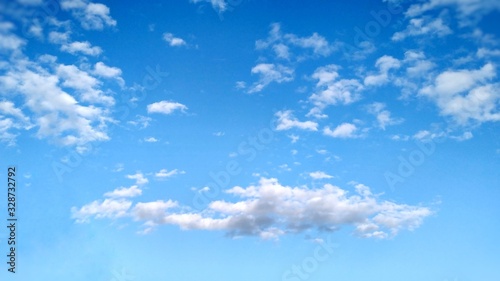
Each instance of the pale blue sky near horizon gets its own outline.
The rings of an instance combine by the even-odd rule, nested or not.
[[[413,280],[458,281],[498,279],[500,216],[498,201],[500,197],[500,76],[500,2],[496,0],[395,0],[315,1],[223,0],[129,1],[49,0],[0,0],[0,161],[3,167],[0,176],[7,180],[7,166],[17,166],[17,273],[7,272],[8,232],[0,231],[1,280],[101,280],[105,281],[160,280]],[[7,198],[0,199],[2,216],[7,224]]]

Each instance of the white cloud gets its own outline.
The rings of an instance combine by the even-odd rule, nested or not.
[[[103,201],[93,201],[93,202],[83,206],[79,210],[74,206],[71,210],[72,214],[72,218],[76,220],[77,223],[81,223],[88,222],[93,216],[97,219],[105,218],[109,218],[114,219],[126,216],[128,211],[132,205],[132,202],[124,199],[106,199]]]
[[[317,34],[318,33],[314,33],[309,37],[299,37],[294,34],[286,34],[285,37],[291,44],[307,49],[309,48],[313,50],[313,53],[318,55],[327,56],[331,54],[337,47],[331,45],[324,37]]]
[[[278,23],[274,23],[270,25],[270,29],[267,40],[256,40],[256,48],[260,50],[271,48],[278,59],[290,60],[293,56],[300,60],[304,58],[304,55],[295,56],[292,52],[293,49],[311,50],[313,55],[328,56],[338,48],[337,44],[332,44],[324,37],[315,32],[311,36],[303,37],[290,33],[286,34],[282,34],[281,29],[281,25]]]
[[[93,30],[102,30],[105,26],[112,27],[117,25],[116,21],[110,15],[110,9],[106,5],[99,3],[93,3],[86,0],[62,0],[60,4],[62,9],[72,11],[73,16],[80,21],[81,25],[84,29]]]
[[[496,75],[495,67],[490,62],[477,70],[447,70],[440,74],[435,78],[434,83],[421,89],[420,95],[427,97],[436,103],[439,108],[442,115],[451,117],[458,123],[464,125],[471,121],[479,122],[496,121],[500,121],[500,113],[499,109],[500,97],[500,84],[490,82]]]
[[[114,67],[110,67],[106,65],[102,62],[97,62],[94,66],[93,74],[103,77],[110,78],[112,78],[121,76],[122,72],[120,68]]]
[[[14,28],[14,24],[10,22],[6,22],[0,21],[0,50],[6,50],[13,51],[17,50],[22,47],[26,44],[26,41],[20,38],[16,35],[11,32]]]
[[[63,79],[62,86],[74,89],[81,95],[81,100],[87,102],[95,103],[99,103],[110,106],[110,105],[114,105],[115,101],[114,98],[106,94],[97,87],[102,83],[94,77],[93,77],[86,72],[81,70],[74,65],[61,65],[56,68],[56,72],[61,79]]]
[[[396,32],[392,37],[392,41],[399,41],[403,40],[408,37],[415,36],[423,36],[423,34],[427,38],[431,36],[443,37],[452,33],[452,30],[448,26],[444,24],[442,18],[432,19],[425,17],[416,19],[418,18],[411,19],[409,24],[405,30],[400,32]]]
[[[354,124],[348,123],[342,123],[333,130],[332,131],[329,127],[325,127],[323,131],[324,135],[330,136],[336,138],[353,138],[358,137],[354,134],[358,129]]]
[[[273,82],[280,83],[292,81],[294,77],[294,69],[282,65],[278,65],[265,63],[261,63],[253,67],[251,71],[252,74],[257,74],[260,76],[258,81],[254,83],[247,93],[254,93],[262,91],[266,86]]]
[[[134,185],[128,188],[124,187],[117,188],[111,192],[108,192],[103,195],[106,197],[118,198],[129,197],[134,197],[139,196],[142,194],[142,190],[136,185]]]
[[[175,47],[184,46],[188,44],[182,38],[176,37],[171,33],[164,33],[163,35],[163,39],[171,46]]]
[[[104,95],[99,88],[100,83],[86,73],[71,65],[58,65],[50,61],[47,69],[42,65],[26,60],[21,60],[15,62],[7,72],[0,77],[0,91],[22,96],[24,101],[23,109],[31,111],[32,122],[38,129],[36,136],[40,138],[49,138],[63,145],[75,145],[80,146],[92,141],[103,141],[109,139],[106,133],[107,123],[112,122],[108,108],[113,102],[112,98]],[[59,84],[67,88],[75,89],[79,95],[71,95],[60,88]],[[86,101],[87,105],[81,105],[78,101]],[[99,103],[105,107],[98,107],[93,103]],[[54,69],[56,73],[51,73],[49,69]],[[89,82],[86,86],[83,81]]]
[[[379,86],[389,82],[389,78],[388,74],[390,69],[398,69],[401,65],[399,60],[396,59],[391,56],[384,55],[377,60],[375,66],[379,68],[379,74],[366,76],[364,80],[364,84],[368,86]]]
[[[338,79],[339,75],[338,71],[340,67],[336,65],[327,65],[327,66],[317,68],[311,78],[318,80],[316,86],[317,92],[313,94],[309,97],[309,101],[315,106],[308,112],[307,116],[313,116],[317,118],[324,118],[327,116],[322,113],[325,108],[330,105],[343,104],[349,104],[359,99],[359,92],[364,88],[356,79]]]
[[[135,218],[139,220],[160,220],[165,214],[166,210],[173,208],[178,206],[178,203],[170,200],[167,201],[159,200],[158,201],[148,202],[144,203],[140,202],[135,205],[132,211]]]
[[[395,119],[391,117],[391,113],[387,110],[385,108],[385,104],[377,102],[376,102],[371,104],[366,108],[368,108],[368,112],[376,116],[378,127],[384,130],[385,130],[386,126],[400,124],[404,120],[400,118]]]
[[[88,41],[83,41],[85,42],[76,42],[66,43],[61,46],[61,51],[67,52],[73,54],[81,53],[86,55],[95,56],[96,56],[102,53],[102,49],[101,48],[96,46],[92,46]]]
[[[161,169],[159,172],[155,173],[155,177],[160,178],[167,178],[172,177],[179,174],[185,174],[185,171],[180,170],[176,169],[169,171],[166,169]]]
[[[287,136],[291,139],[291,143],[296,143],[300,138],[300,136],[292,134],[293,135],[289,135]]]
[[[177,102],[165,101],[162,101],[147,105],[147,109],[148,113],[152,113],[171,114],[175,111],[179,110],[183,112],[188,109],[185,105],[182,104]]]
[[[178,225],[182,230],[222,230],[233,236],[259,236],[263,239],[277,238],[288,233],[298,233],[306,231],[331,231],[347,225],[354,226],[356,234],[362,237],[383,238],[393,237],[403,230],[414,230],[422,224],[424,219],[433,213],[428,207],[413,206],[386,201],[380,201],[378,197],[373,195],[369,187],[353,182],[355,192],[351,194],[346,190],[330,184],[326,184],[318,188],[284,186],[273,178],[261,178],[257,185],[252,185],[245,188],[238,186],[228,189],[225,193],[242,199],[235,202],[220,200],[211,202],[206,210],[193,212],[171,200],[165,201],[139,202],[131,209],[131,201],[108,199],[102,201],[95,201],[80,208],[72,208],[73,218],[80,222],[87,221],[91,218],[116,218],[130,216],[139,221],[144,221],[148,232],[157,225],[166,224]]]
[[[149,138],[144,138],[145,143],[146,142],[153,143],[158,142],[158,139],[157,139],[153,137],[147,137]]]
[[[224,0],[190,0],[191,4],[192,3],[209,2],[212,6],[213,8],[216,12],[221,13],[225,12],[227,10],[228,6],[227,2]]]
[[[149,127],[150,123],[152,120],[152,118],[140,115],[136,115],[136,119],[134,120],[128,121],[127,123],[138,127],[142,129]]]
[[[406,13],[406,17],[414,17],[419,16],[426,12],[439,9],[443,9],[451,7],[455,8],[458,12],[458,17],[460,20],[461,25],[468,25],[473,24],[485,15],[495,10],[500,10],[500,2],[496,0],[428,0],[420,4],[412,4]]]
[[[279,111],[274,115],[278,117],[278,123],[276,129],[277,130],[288,130],[294,128],[296,128],[304,130],[317,131],[318,124],[316,122],[310,121],[300,121],[296,118],[293,116],[293,112],[290,110],[287,110],[283,111]]]
[[[309,176],[314,179],[318,180],[319,179],[330,179],[334,177],[322,171],[316,171],[314,172],[309,173]]]
[[[143,174],[139,172],[136,172],[138,173],[131,175],[129,175],[125,176],[129,179],[133,179],[136,180],[136,185],[143,185],[148,183],[150,181],[146,178],[145,178]]]

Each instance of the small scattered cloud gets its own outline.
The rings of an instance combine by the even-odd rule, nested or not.
[[[185,171],[180,170],[176,169],[169,171],[166,169],[161,169],[159,172],[155,173],[155,177],[158,178],[164,179],[172,177],[179,174],[185,174]]]
[[[187,106],[177,102],[167,101],[162,101],[147,105],[147,109],[148,113],[157,113],[164,114],[168,115],[174,113],[175,111],[179,111],[183,112],[187,110]]]
[[[313,179],[317,180],[324,179],[330,179],[334,178],[334,177],[322,171],[317,171],[309,173],[309,176]]]
[[[279,131],[284,130],[288,130],[294,128],[300,129],[302,130],[317,131],[318,129],[318,125],[316,122],[310,121],[300,121],[296,118],[293,116],[293,112],[290,110],[287,110],[283,111],[279,111],[274,115],[278,117],[278,123],[275,129]]]
[[[358,136],[354,133],[356,133],[358,129],[355,124],[349,123],[343,123],[339,125],[334,129],[330,129],[330,127],[325,127],[323,131],[323,134],[331,137],[338,138],[355,138]]]
[[[153,143],[160,141],[154,137],[146,137],[148,138],[144,138],[145,143],[146,142]]]
[[[176,37],[171,33],[164,33],[163,36],[163,40],[165,40],[170,46],[175,47],[186,46],[187,44],[185,40],[181,38],[177,37]]]
[[[136,185],[134,185],[128,188],[124,187],[122,187],[118,188],[110,192],[105,193],[104,196],[107,197],[115,198],[134,197],[139,196],[142,194],[142,190]]]

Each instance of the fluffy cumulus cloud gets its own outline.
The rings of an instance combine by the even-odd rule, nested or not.
[[[328,128],[328,126],[324,128],[323,133],[324,135],[329,136],[335,138],[353,138],[357,137],[356,133],[358,129],[355,124],[349,123],[342,123],[332,130],[329,126]]]
[[[23,59],[11,65],[9,69],[0,77],[0,91],[7,95],[18,95],[24,101],[22,107],[24,112],[30,111],[33,125],[38,129],[36,136],[40,138],[48,138],[62,145],[84,145],[89,142],[109,140],[106,132],[107,124],[112,122],[109,109],[114,103],[114,99],[100,89],[101,82],[88,73],[73,65],[58,64],[52,61],[45,63],[35,62]],[[16,103],[17,108],[22,105]]]
[[[264,239],[271,239],[291,233],[298,233],[306,231],[332,231],[347,225],[353,226],[355,235],[368,238],[386,238],[394,236],[403,230],[414,230],[422,224],[424,219],[433,213],[428,207],[409,205],[380,200],[367,186],[355,182],[353,193],[331,184],[326,184],[319,188],[295,187],[283,185],[275,178],[261,178],[257,184],[246,187],[237,186],[226,190],[226,194],[240,199],[232,202],[221,200],[211,202],[205,211],[193,212],[173,201],[137,202],[131,209],[131,201],[107,199],[93,202],[80,208],[73,208],[73,218],[78,222],[85,222],[92,218],[109,218],[114,219],[128,216],[143,223],[149,229],[154,226],[164,224],[176,225],[185,230],[218,230],[227,232],[231,236],[258,236]]]
[[[95,3],[84,0],[62,0],[60,4],[63,10],[71,11],[73,15],[76,19],[80,21],[81,25],[84,29],[93,30],[101,30],[106,27],[111,27],[116,26],[117,22],[110,15],[110,9],[106,5],[99,3]]]
[[[424,96],[435,102],[439,108],[442,115],[450,117],[459,124],[465,125],[470,122],[475,122],[500,121],[500,112],[499,108],[500,102],[500,84],[492,80],[496,77],[496,70],[493,64],[487,63],[483,67],[476,69],[447,70],[439,74],[431,84],[420,90],[420,95]]]
[[[398,69],[401,65],[400,61],[391,56],[384,55],[377,60],[375,65],[379,70],[380,73],[366,76],[364,80],[364,84],[368,86],[378,86],[389,82],[389,71],[392,69]]]
[[[175,111],[179,111],[183,112],[188,109],[187,106],[177,102],[165,101],[162,101],[147,105],[147,109],[148,113],[157,113],[164,114],[168,115],[174,113]]]
[[[286,110],[284,111],[278,111],[275,115],[278,119],[277,121],[276,130],[280,131],[284,130],[288,130],[294,128],[305,130],[313,131],[317,131],[318,129],[318,123],[311,121],[300,121],[296,118],[293,116],[293,112],[290,110]]]
[[[316,92],[309,97],[309,101],[315,106],[309,111],[308,116],[313,116],[317,118],[323,118],[328,117],[323,114],[323,110],[330,105],[335,105],[339,104],[344,105],[349,104],[359,99],[360,92],[363,90],[363,85],[356,79],[339,79],[340,76],[338,72],[340,70],[340,66],[334,65],[329,65],[317,68],[311,77],[317,81],[316,86]]]

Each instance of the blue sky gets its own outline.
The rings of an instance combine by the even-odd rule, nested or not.
[[[4,262],[0,274],[8,280],[308,280],[422,280],[457,281],[498,279],[500,216],[497,199],[500,195],[500,82],[499,78],[500,56],[500,2],[492,0],[285,1],[234,0],[118,1],[91,2],[86,0],[19,0],[0,2],[0,146],[3,178],[7,178],[7,166],[17,166],[18,237],[16,274],[9,273]],[[0,249],[7,254],[7,231],[1,231]],[[6,211],[6,197],[0,205]]]

